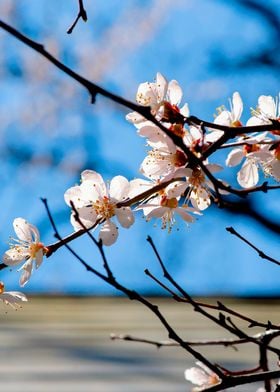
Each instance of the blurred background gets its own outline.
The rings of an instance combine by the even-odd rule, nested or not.
[[[43,0],[1,0],[0,5],[1,18],[31,38],[45,45],[46,49],[80,74],[105,88],[130,100],[134,100],[139,83],[153,80],[158,70],[169,79],[177,79],[184,91],[184,102],[188,102],[192,114],[210,122],[218,106],[229,105],[228,100],[234,91],[239,91],[245,104],[243,120],[246,121],[260,94],[279,96],[280,38],[280,6],[277,0],[258,1],[254,0],[129,0],[83,1],[89,18],[87,24],[80,20],[70,36],[66,33],[78,13],[78,0],[54,2]],[[100,172],[106,180],[120,174],[132,179],[139,176],[139,166],[146,153],[145,141],[137,136],[134,127],[125,121],[126,109],[98,96],[96,105],[91,105],[86,91],[39,55],[5,32],[0,30],[0,119],[1,209],[0,252],[6,251],[9,236],[13,235],[12,220],[20,215],[39,227],[44,244],[54,242],[53,233],[40,197],[46,197],[61,234],[66,235],[73,231],[69,221],[70,212],[63,199],[64,191],[79,182],[81,170],[90,169]],[[112,270],[121,282],[146,294],[166,294],[142,272],[147,266],[156,274],[160,273],[155,257],[146,241],[146,236],[151,234],[172,275],[194,295],[279,296],[279,267],[262,260],[252,250],[228,233],[224,228],[230,225],[274,258],[279,255],[279,219],[278,192],[266,195],[255,195],[231,212],[212,207],[190,227],[178,222],[170,234],[160,229],[160,224],[146,223],[139,213],[137,223],[128,231],[121,229],[117,243],[106,250]],[[64,249],[60,249],[34,273],[28,285],[24,288],[24,292],[62,294],[119,294],[90,274]],[[81,238],[72,245],[85,259],[101,270],[102,266],[97,252],[87,238]],[[1,280],[5,280],[7,289],[18,289],[19,273],[1,270]],[[226,169],[221,176],[236,185],[236,172]],[[225,156],[220,154],[215,162],[223,163]]]

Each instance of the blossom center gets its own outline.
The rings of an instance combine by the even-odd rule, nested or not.
[[[280,160],[280,144],[275,148],[274,153],[274,155],[277,160]]]
[[[167,196],[163,196],[161,200],[161,206],[171,208],[177,208],[178,204],[178,200],[175,198],[168,199]]]
[[[201,184],[205,182],[205,177],[203,173],[198,169],[194,169],[192,173],[192,175],[188,180],[191,185],[195,187],[199,187]]]
[[[115,215],[115,204],[111,202],[109,198],[106,196],[105,196],[101,199],[99,199],[94,203],[92,205],[93,208],[97,214],[98,215],[106,219],[109,219]]]
[[[215,385],[219,383],[220,382],[220,378],[215,374],[213,374],[209,376],[209,385]]]
[[[242,127],[242,123],[238,120],[236,120],[232,122],[231,125],[233,127]]]
[[[162,121],[169,122],[173,124],[176,123],[182,123],[182,115],[180,114],[180,110],[177,105],[172,105],[172,104],[166,101],[163,101],[163,112]]]
[[[180,150],[176,150],[175,154],[173,154],[172,158],[172,162],[175,167],[180,167],[184,166],[187,162],[187,158],[185,154],[181,151]]]
[[[260,148],[259,144],[245,144],[243,147],[243,151],[244,155],[246,155],[253,152],[256,152],[260,150]]]
[[[44,248],[44,245],[43,244],[39,242],[40,243],[34,243],[30,244],[29,248],[30,252],[30,257],[33,259],[35,259],[38,252],[40,250]]]
[[[175,135],[180,137],[184,137],[185,133],[185,132],[184,128],[182,124],[180,124],[176,123],[172,125],[169,129],[173,135],[174,133]]]

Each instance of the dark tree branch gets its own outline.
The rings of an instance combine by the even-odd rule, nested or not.
[[[158,341],[147,339],[140,338],[136,337],[126,334],[117,335],[115,334],[111,334],[110,337],[113,340],[122,340],[126,341],[137,342],[153,345],[158,348],[165,347],[178,347],[179,345],[178,343],[170,341]],[[221,339],[219,340],[205,340],[187,341],[186,343],[192,346],[225,346],[225,347],[237,345],[247,343],[249,342],[245,339]]]
[[[71,26],[67,31],[67,34],[71,34],[73,31],[76,25],[80,18],[85,22],[87,21],[87,14],[83,4],[83,0],[79,0],[79,11],[76,18]]]
[[[114,277],[111,271],[108,274],[107,268],[110,269],[107,259],[105,264],[106,268],[107,275],[104,275],[92,267],[75,252],[71,248],[67,243],[63,244],[84,267],[90,272],[97,276],[104,281],[113,287],[127,296],[131,300],[135,300],[141,303],[149,309],[159,320],[165,328],[168,333],[169,338],[173,340],[179,344],[179,346],[183,348],[195,358],[203,363],[210,369],[214,372],[222,379],[224,378],[223,372],[220,371],[216,365],[214,365],[206,358],[200,353],[184,342],[171,326],[166,319],[162,314],[157,306],[153,304],[149,301],[140,295],[137,291],[129,289],[119,283]],[[59,233],[51,213],[46,199],[41,199],[45,207],[50,221],[55,233],[55,235],[58,239],[63,240]],[[98,248],[102,258],[106,258],[104,251],[100,251],[102,244],[99,245]]]
[[[230,139],[241,134],[247,133],[269,131],[276,130],[280,127],[278,121],[271,120],[271,124],[247,127],[230,127],[204,121],[194,116],[186,118],[179,114],[180,121],[189,125],[195,125],[203,128],[205,127],[224,131],[224,135],[207,149],[200,159],[184,144],[182,138],[174,134],[161,123],[153,116],[149,107],[140,106],[110,92],[84,78],[62,63],[45,50],[44,46],[32,40],[1,20],[0,27],[31,48],[36,51],[48,60],[58,68],[86,88],[91,96],[92,103],[94,104],[97,94],[99,94],[109,99],[138,113],[161,129],[167,135],[171,138],[175,145],[182,149],[188,159],[190,167],[200,167],[201,169],[213,184],[216,192],[219,204],[223,205],[222,199],[219,190],[224,190],[241,197],[246,196],[249,192],[238,190],[224,184],[223,182],[216,179],[203,163],[203,161],[219,148],[219,147]]]
[[[257,252],[260,258],[265,259],[269,261],[278,265],[280,265],[280,262],[273,258],[265,254],[265,253],[250,242],[244,237],[237,232],[233,227],[227,227],[226,230],[230,233],[234,235],[244,242],[253,249]]]
[[[181,294],[193,307],[194,311],[198,312],[203,316],[210,320],[216,324],[242,339],[247,339],[251,342],[259,346],[263,345],[259,340],[252,337],[248,335],[236,326],[233,322],[230,317],[225,317],[223,313],[219,313],[219,317],[216,317],[209,313],[192,298],[173,278],[169,273],[166,268],[151,237],[148,235],[147,240],[151,246],[158,260],[163,272],[164,276]],[[280,356],[280,351],[278,348],[267,346],[268,350],[274,353],[278,356]]]

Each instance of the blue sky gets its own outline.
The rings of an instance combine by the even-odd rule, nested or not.
[[[168,1],[142,1],[130,0],[84,1],[88,16],[88,23],[79,22],[71,36],[66,31],[76,16],[77,1],[61,1],[55,6],[46,0],[34,0],[15,2],[4,0],[1,4],[1,12],[4,20],[39,42],[71,67],[90,79],[116,93],[133,100],[139,83],[152,80],[158,70],[169,79],[177,79],[184,90],[184,100],[189,103],[192,114],[211,121],[217,107],[228,102],[234,91],[239,91],[246,105],[244,120],[248,117],[250,108],[256,105],[258,96],[262,94],[279,95],[279,74],[275,68],[261,65],[237,67],[237,63],[271,44],[275,33],[257,12],[242,8],[237,1],[226,2],[210,0]],[[12,220],[19,215],[40,227],[44,242],[53,242],[52,231],[39,197],[46,197],[63,234],[70,234],[69,211],[63,200],[64,191],[79,181],[79,174],[84,168],[98,170],[107,180],[120,173],[131,179],[139,176],[138,170],[146,150],[145,141],[136,135],[134,127],[125,121],[126,110],[99,96],[94,107],[90,104],[88,94],[70,79],[6,33],[0,31],[1,59],[1,101],[0,114],[2,119],[1,140],[1,175],[2,191],[0,197],[2,207],[1,252],[5,251],[8,238],[12,234]],[[276,258],[278,253],[278,237],[251,220],[212,207],[194,224],[188,227],[180,223],[170,235],[152,222],[148,224],[140,216],[136,225],[129,230],[121,230],[118,243],[109,249],[107,253],[113,270],[122,282],[145,292],[163,293],[143,272],[146,266],[159,275],[160,270],[146,240],[147,233],[153,237],[174,276],[194,294],[279,295],[278,268],[262,260],[250,249],[226,232],[225,227],[231,225]],[[108,294],[115,292],[84,270],[63,248],[34,273],[26,291]],[[102,268],[97,252],[85,237],[75,242],[74,247],[88,260]],[[254,197],[261,211],[277,219],[277,199],[276,194]],[[17,288],[19,273],[4,271],[3,278],[11,288]],[[275,11],[279,13],[277,2],[269,1]]]

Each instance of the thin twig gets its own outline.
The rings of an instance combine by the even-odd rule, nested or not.
[[[230,233],[234,235],[244,242],[257,252],[260,258],[265,259],[275,264],[280,265],[280,262],[277,260],[267,255],[244,237],[240,234],[232,227],[227,227],[226,230]]]
[[[99,94],[138,113],[161,129],[165,134],[171,138],[175,145],[182,149],[188,158],[190,167],[200,167],[201,169],[213,184],[215,190],[217,194],[217,198],[220,205],[223,205],[221,196],[218,190],[223,190],[242,197],[246,196],[249,192],[238,190],[226,185],[221,181],[215,178],[202,162],[222,145],[230,139],[241,134],[276,130],[280,127],[278,121],[271,120],[271,124],[245,127],[230,127],[201,120],[195,116],[185,117],[177,114],[182,117],[180,122],[213,129],[224,130],[224,135],[209,147],[202,155],[201,159],[196,156],[184,143],[181,137],[174,134],[153,116],[149,107],[140,106],[110,92],[91,82],[75,72],[71,69],[62,63],[45,50],[44,46],[32,40],[1,20],[0,27],[31,48],[39,53],[61,70],[87,89],[91,97],[92,102],[94,104],[97,94]]]
[[[67,34],[71,34],[76,25],[80,18],[85,22],[87,21],[87,14],[83,4],[83,0],[79,0],[79,11],[76,18],[71,26],[67,31]]]
[[[131,300],[135,300],[141,303],[149,309],[159,320],[165,328],[168,333],[170,339],[171,339],[178,343],[178,344],[195,358],[203,363],[210,369],[214,372],[222,379],[224,378],[223,372],[218,369],[216,365],[214,365],[205,357],[200,353],[184,342],[171,326],[163,315],[159,310],[158,306],[154,305],[149,301],[140,295],[137,291],[129,289],[119,283],[113,276],[111,271],[107,276],[102,274],[91,266],[71,249],[71,247],[67,244],[63,244],[86,269],[90,272],[97,276],[110,285],[119,291],[125,294]],[[42,199],[43,204],[44,203],[48,216],[57,238],[62,240],[50,211],[48,204],[46,199]],[[102,257],[104,256],[106,258],[105,253],[101,254],[100,246],[97,247]],[[110,269],[108,261],[106,260],[106,266]]]
[[[126,341],[137,342],[153,345],[159,348],[162,347],[174,347],[174,346],[178,347],[180,345],[176,342],[169,341],[158,341],[147,339],[135,337],[127,334],[115,335],[117,334],[111,334],[110,337],[113,340],[122,340]],[[247,343],[249,342],[245,339],[221,339],[217,340],[204,340],[186,341],[184,342],[191,346],[213,346],[211,345],[218,346],[220,345],[225,346],[232,346]]]
[[[164,277],[180,292],[182,296],[186,298],[193,307],[193,309],[201,314],[221,327],[225,329],[234,334],[240,338],[244,338],[253,343],[259,346],[262,344],[259,340],[252,337],[248,335],[244,332],[235,326],[235,325],[229,317],[226,318],[223,313],[219,313],[219,317],[218,318],[207,312],[177,283],[169,273],[166,268],[162,260],[152,239],[149,235],[147,239],[156,255],[159,262],[163,271]],[[276,348],[271,346],[267,346],[267,349],[272,352],[279,356],[280,354],[280,350]]]
[[[97,241],[93,236],[90,231],[91,229],[86,227],[79,217],[79,214],[73,202],[71,200],[70,203],[72,209],[74,213],[74,218],[80,225],[89,237],[97,247],[99,251],[103,261],[103,266],[107,274],[108,278],[115,280],[113,279],[115,279],[111,270],[107,262],[104,251],[102,241]]]

